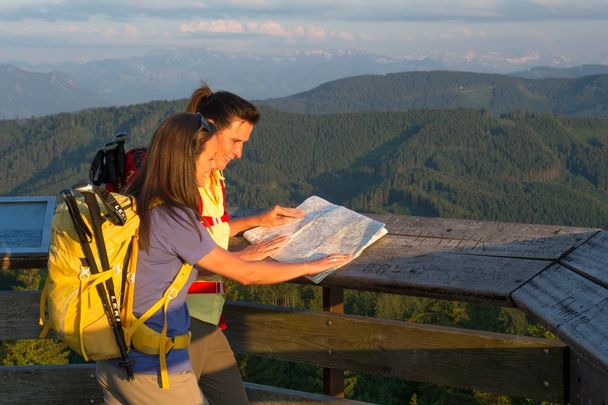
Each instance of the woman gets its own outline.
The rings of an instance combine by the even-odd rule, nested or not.
[[[311,275],[342,264],[352,258],[345,255],[331,255],[316,261],[294,264],[283,264],[272,262],[247,262],[217,246],[201,224],[196,187],[205,184],[207,177],[216,166],[217,138],[213,135],[214,129],[198,114],[182,113],[165,120],[154,134],[144,164],[126,191],[135,196],[140,218],[140,248],[137,260],[137,275],[133,310],[136,316],[140,315],[162,296],[185,262],[196,266],[189,274],[185,288],[180,289],[169,303],[166,313],[159,309],[144,325],[159,333],[166,324],[168,337],[187,336],[190,320],[186,300],[186,290],[196,277],[198,269],[204,269],[244,284],[272,284],[305,275]],[[103,390],[105,402],[109,404],[141,403],[172,404],[178,403],[203,404],[204,400],[191,366],[186,348],[173,348],[166,353],[166,366],[168,370],[168,388],[163,390],[159,383],[162,356],[143,353],[134,347],[129,353],[134,362],[135,381],[127,381],[117,359],[97,362],[97,378]]]
[[[237,95],[225,91],[213,92],[206,84],[194,91],[188,103],[187,112],[199,112],[217,127],[216,135],[218,146],[215,168],[206,179],[203,187],[199,187],[202,204],[202,214],[206,219],[205,226],[217,245],[227,249],[230,237],[255,226],[273,226],[283,224],[303,216],[303,212],[296,209],[277,206],[259,215],[233,219],[229,218],[225,208],[225,190],[223,171],[230,162],[241,157],[244,145],[249,139],[254,126],[260,119],[260,113],[255,106]],[[205,274],[199,271],[199,279],[191,286],[187,302],[192,318],[191,332],[192,338],[189,349],[193,369],[205,394],[211,405],[229,404],[234,405],[247,405],[248,401],[240,373],[233,353],[221,327],[222,323],[221,314],[224,302],[222,277],[216,274]],[[244,260],[262,260],[287,241],[286,237],[280,236],[271,240],[259,242],[235,253]]]

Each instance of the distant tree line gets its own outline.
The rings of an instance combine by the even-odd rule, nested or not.
[[[523,110],[535,112],[551,112],[567,116],[590,117],[608,117],[608,75],[601,74],[570,79],[526,79],[505,75],[450,71],[432,71],[428,72],[406,72],[381,75],[365,75],[346,78],[323,84],[309,91],[286,97],[262,101],[265,105],[290,112],[331,114],[345,112],[382,111],[402,111],[412,109],[462,108],[485,109],[496,116],[515,110]]]

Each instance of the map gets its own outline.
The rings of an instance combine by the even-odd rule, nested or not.
[[[254,228],[245,232],[243,237],[251,243],[272,238],[279,235],[290,235],[289,242],[277,253],[270,256],[280,262],[300,262],[318,259],[333,253],[346,254],[352,254],[354,259],[361,254],[363,250],[387,233],[384,223],[371,219],[344,207],[335,205],[317,196],[311,196],[296,208],[306,212],[304,217],[291,223],[279,226],[266,228],[262,227]],[[314,276],[307,277],[317,284],[339,267],[336,267]]]

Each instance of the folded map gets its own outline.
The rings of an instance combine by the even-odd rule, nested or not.
[[[352,254],[354,259],[361,254],[363,250],[387,233],[384,223],[372,219],[344,207],[335,205],[317,196],[311,196],[296,208],[306,212],[304,217],[288,224],[274,227],[259,227],[246,231],[243,236],[251,243],[272,238],[278,235],[290,235],[289,243],[270,257],[280,262],[302,262],[321,258],[331,253]],[[318,283],[338,268],[337,267],[308,278],[314,282]]]

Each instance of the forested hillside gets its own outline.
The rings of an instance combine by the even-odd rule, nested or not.
[[[245,159],[232,164],[226,172],[231,190],[228,200],[231,206],[264,207],[276,202],[297,204],[312,193],[361,211],[524,222],[606,227],[608,222],[608,120],[567,118],[545,113],[510,113],[494,119],[488,112],[473,110],[413,110],[406,112],[376,112],[341,114],[304,115],[263,108],[263,117],[245,150]],[[137,106],[87,110],[80,113],[0,122],[0,171],[7,174],[0,179],[0,193],[4,195],[41,194],[56,194],[60,189],[87,178],[89,164],[96,150],[120,129],[130,133],[129,146],[145,145],[154,129],[164,117],[183,108],[183,102],[156,102]]]
[[[124,107],[100,108],[86,110],[76,113],[66,113],[42,117],[18,120],[0,120],[0,174],[0,195],[26,195],[57,194],[61,189],[87,178],[90,163],[96,151],[106,142],[111,140],[118,131],[125,131],[129,133],[129,145],[134,146],[145,146],[154,130],[165,117],[185,108],[185,102],[155,102]]]
[[[315,114],[290,113],[263,106],[261,120],[245,149],[244,159],[232,163],[226,171],[229,206],[266,207],[276,203],[296,205],[312,193],[362,212],[387,212],[403,214],[599,227],[608,228],[608,119],[566,117],[551,113],[513,112],[495,116],[487,109],[422,109]],[[0,121],[0,195],[56,195],[59,191],[87,178],[89,166],[96,150],[119,131],[129,132],[128,146],[144,146],[162,119],[185,108],[185,100],[170,102],[159,102],[116,108],[103,108],[29,119]],[[530,322],[521,312],[512,309],[376,293],[346,291],[345,302],[346,313],[534,336],[549,336],[541,327]],[[466,403],[471,404],[530,404],[535,402],[470,391],[347,373],[346,394],[352,398],[386,404]],[[312,391],[321,391],[321,369],[241,356],[240,365],[245,380]],[[319,288],[286,284],[269,287],[246,287],[230,284],[228,299],[319,309],[322,303]],[[24,364],[41,360],[60,363],[68,361],[63,346],[43,341],[0,342],[0,364]],[[41,280],[39,272],[18,270],[0,274],[0,289],[37,288]],[[585,99],[579,103],[589,109],[597,108]]]
[[[532,68],[528,70],[516,72],[509,74],[512,76],[531,79],[550,78],[576,78],[584,76],[603,74],[608,74],[608,65],[602,64],[587,64],[578,66],[558,68],[558,67],[541,66]]]
[[[370,110],[379,111],[400,111],[408,109],[434,108],[464,108],[486,109],[495,115],[516,110],[525,110],[539,112],[552,112],[563,115],[587,117],[608,117],[608,75],[587,76],[573,79],[526,79],[494,74],[483,74],[464,72],[434,71],[432,72],[409,72],[380,75],[370,75],[351,77],[326,83],[309,91],[283,98],[264,100],[265,105],[292,112],[321,113],[353,112]]]

